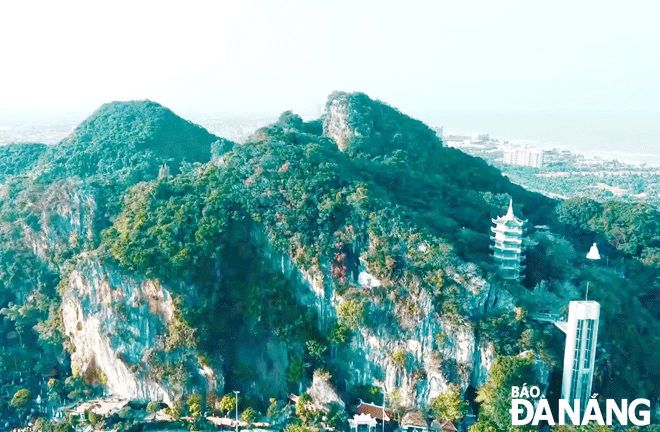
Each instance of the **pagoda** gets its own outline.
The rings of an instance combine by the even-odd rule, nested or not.
[[[521,271],[525,268],[521,263],[524,258],[524,246],[523,242],[524,226],[527,220],[521,220],[514,215],[513,210],[512,199],[506,215],[492,220],[494,227],[490,227],[493,234],[491,237],[494,260],[498,265],[502,275],[506,280],[522,281]]]

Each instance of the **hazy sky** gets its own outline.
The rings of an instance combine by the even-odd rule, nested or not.
[[[257,114],[275,115],[286,109],[313,115],[332,90],[362,91],[422,120],[452,129],[481,130],[495,134],[550,141],[604,140],[604,147],[612,148],[624,141],[638,144],[639,149],[660,152],[660,4],[655,1],[402,1],[165,1],[107,1],[4,1],[0,7],[0,111],[20,112],[34,109],[90,112],[107,101],[149,98],[181,114],[206,113],[234,115]]]

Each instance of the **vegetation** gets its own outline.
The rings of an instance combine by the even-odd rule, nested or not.
[[[54,149],[24,146],[25,156],[0,155],[0,164],[8,167],[0,204],[0,327],[3,345],[1,377],[12,395],[25,388],[28,395],[47,394],[51,406],[90,397],[95,391],[69,366],[60,307],[71,269],[80,265],[81,255],[121,269],[120,273],[158,279],[171,296],[174,309],[162,339],[134,367],[149,365],[151,377],[180,396],[168,411],[174,416],[201,417],[206,403],[227,414],[236,408],[233,393],[219,398],[201,391],[205,384],[196,371],[201,361],[225,372],[225,389],[242,389],[250,407],[266,408],[255,396],[282,398],[290,392],[300,394],[316,369],[330,370],[331,380],[350,397],[374,389],[351,388],[352,337],[357,334],[388,334],[403,340],[417,334],[420,321],[442,322],[443,331],[433,335],[436,368],[454,381],[469,373],[469,366],[442,358],[441,351],[454,340],[453,330],[474,328],[480,340],[492,342],[498,355],[487,384],[480,391],[483,413],[476,429],[506,430],[506,386],[533,383],[531,360],[516,354],[528,350],[551,366],[560,356],[553,330],[533,320],[534,313],[581,298],[590,282],[590,297],[602,303],[604,362],[595,387],[608,396],[660,397],[660,368],[631,359],[652,357],[660,334],[659,272],[660,260],[660,220],[657,211],[646,204],[591,201],[580,197],[559,203],[519,187],[483,161],[444,146],[427,126],[361,94],[334,93],[327,103],[346,115],[343,131],[326,118],[309,123],[286,111],[275,124],[258,130],[244,145],[232,145],[175,116],[167,109],[148,101],[104,105]],[[490,218],[503,214],[511,197],[515,198],[515,213],[529,220],[530,234],[536,241],[528,250],[527,270],[522,285],[503,281],[492,262],[489,246]],[[342,409],[320,412],[303,394],[295,407],[300,429],[343,422]],[[465,408],[454,386],[431,405],[437,416],[458,418]],[[420,364],[400,348],[389,357],[399,371]],[[601,245],[604,263],[589,263],[581,257],[594,240]],[[516,308],[512,313],[490,305],[512,293]],[[272,346],[275,357],[261,362],[259,347]],[[482,293],[465,281],[472,277],[488,282]],[[366,286],[359,278],[363,270],[377,282]],[[534,232],[533,225],[549,225],[550,233]],[[0,407],[7,418],[14,416],[6,403]],[[321,296],[308,300],[309,285]],[[271,402],[270,418],[281,408]],[[392,400],[404,398],[393,391]]]
[[[250,424],[254,423],[257,419],[258,418],[258,414],[256,410],[255,409],[251,407],[247,407],[241,414],[241,420],[246,422]]]
[[[236,408],[236,400],[235,395],[231,394],[225,394],[221,399],[218,404],[217,408],[223,413],[228,414]]]
[[[463,398],[461,390],[454,384],[450,384],[445,392],[442,393],[430,402],[429,407],[436,419],[445,419],[450,421],[454,421],[463,418],[467,412],[468,408],[468,404]]]
[[[24,173],[34,166],[41,156],[47,150],[48,146],[44,144],[30,143],[19,143],[0,146],[0,183],[3,183],[12,176],[20,175]]]
[[[29,389],[18,389],[14,395],[10,403],[10,405],[16,408],[22,408],[30,402],[31,397]]]
[[[338,315],[340,324],[352,329],[357,329],[364,323],[364,304],[357,300],[348,300],[341,303],[337,306],[337,315]]]
[[[493,428],[498,431],[510,431],[514,429],[511,424],[511,389],[513,385],[520,388],[525,384],[530,387],[537,385],[533,365],[533,358],[530,354],[525,356],[504,356],[497,359],[491,367],[486,384],[480,389],[477,401],[481,403],[479,421],[471,431],[481,431]]]
[[[208,162],[211,157],[211,144],[219,139],[200,127],[178,117],[168,109],[156,103],[146,100],[145,101],[115,102],[103,105],[93,114],[79,125],[69,137],[65,139],[48,154],[53,170],[48,172],[51,175],[94,177],[108,181],[115,181],[127,185],[156,178],[162,164],[169,166],[173,174],[179,172],[181,162]]]

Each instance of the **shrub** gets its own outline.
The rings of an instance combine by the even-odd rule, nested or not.
[[[337,308],[337,313],[340,323],[351,329],[356,330],[364,324],[364,314],[365,310],[363,302],[358,300],[347,300],[339,304]]]
[[[401,368],[405,367],[407,362],[407,356],[406,352],[402,349],[398,349],[391,353],[390,358],[392,362],[396,367]]]
[[[438,419],[444,419],[452,421],[462,418],[467,412],[467,402],[463,398],[460,389],[454,384],[450,384],[447,390],[436,397],[431,403],[429,407],[433,412],[435,417]]]
[[[10,400],[10,405],[13,407],[19,408],[23,407],[29,403],[31,399],[31,392],[27,389],[23,388],[16,391],[11,401]]]

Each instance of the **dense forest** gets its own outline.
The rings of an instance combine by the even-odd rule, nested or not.
[[[534,360],[551,370],[562,367],[563,338],[552,325],[532,319],[535,312],[565,313],[569,301],[582,298],[589,282],[589,296],[603,305],[595,392],[602,398],[660,398],[660,363],[651,361],[660,338],[660,286],[657,282],[660,259],[660,214],[647,204],[615,202],[601,203],[584,198],[557,201],[521,188],[483,160],[445,146],[427,126],[364,94],[331,93],[322,119],[306,122],[289,110],[241,145],[216,137],[152,101],[118,102],[104,105],[56,147],[29,144],[6,147],[0,153],[0,323],[3,337],[0,409],[7,425],[24,425],[28,415],[47,417],[49,410],[103,393],[105,372],[82,373],[69,361],[75,349],[62,323],[62,299],[72,292],[70,275],[90,258],[121,273],[156,280],[166,286],[176,308],[165,335],[142,357],[122,359],[136,371],[146,370],[176,396],[168,411],[174,416],[192,416],[202,428],[201,411],[228,412],[228,400],[223,395],[200,391],[199,365],[223,371],[225,389],[240,388],[250,409],[276,419],[288,393],[298,393],[323,376],[347,402],[370,394],[376,401],[379,388],[351,383],[356,353],[351,344],[363,334],[378,335],[386,330],[403,340],[416,332],[417,323],[429,315],[456,326],[473,328],[479,340],[490,342],[498,359],[479,394],[483,409],[475,430],[509,430],[501,401],[517,378],[535,382]],[[489,249],[491,218],[504,214],[512,198],[516,214],[528,220],[527,268],[521,284],[503,280],[492,260]],[[240,356],[239,343],[257,346],[280,343],[288,360],[284,387],[256,372],[253,364]],[[299,299],[295,280],[283,273],[284,258],[327,290],[336,311],[324,317]],[[467,285],[457,276],[467,264],[477,276],[513,297],[513,305],[489,309],[473,307]],[[290,428],[346,427],[339,407],[324,414],[309,411],[301,404],[291,415]],[[407,374],[411,354],[396,349],[387,360]],[[447,380],[461,383],[459,365],[437,360]],[[600,246],[603,260],[591,264],[584,256],[594,241]],[[366,290],[357,278],[363,270],[380,282]],[[116,417],[107,425],[128,430],[138,422]],[[391,392],[393,408],[408,409],[404,396]],[[439,354],[450,335],[438,335],[433,346]],[[129,315],[117,304],[111,304],[117,314]],[[431,407],[442,413],[442,402]]]

